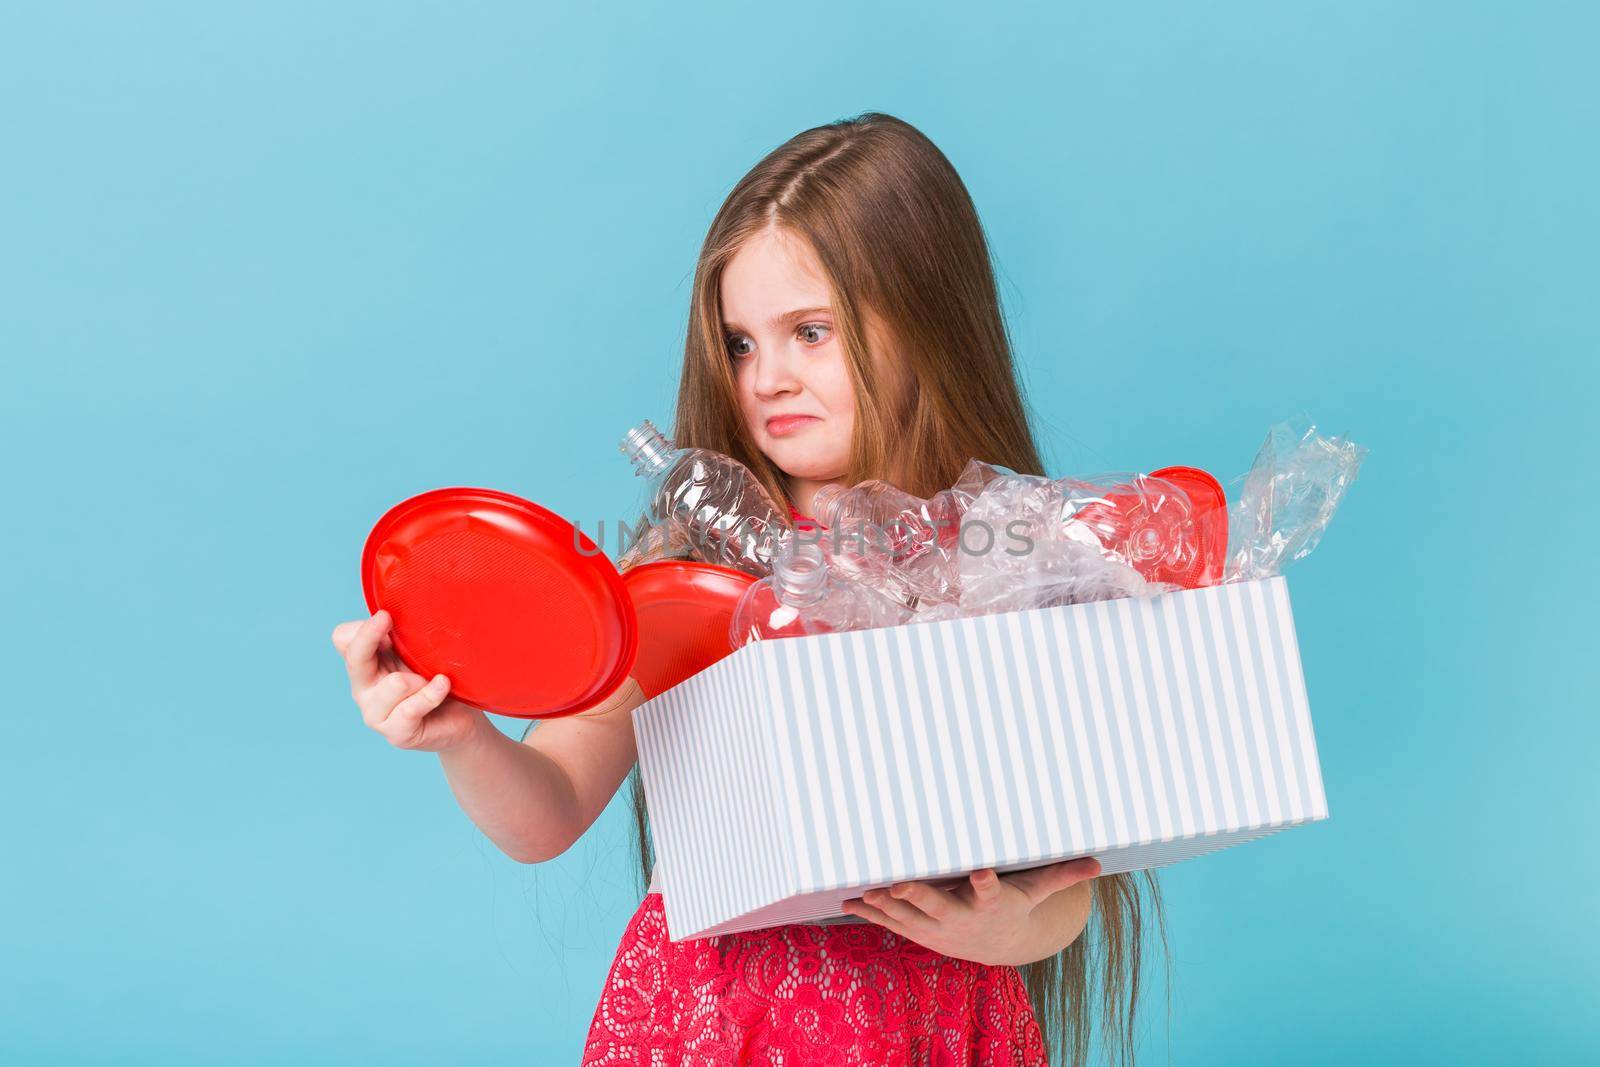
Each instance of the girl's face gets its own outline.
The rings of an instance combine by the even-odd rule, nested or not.
[[[809,488],[842,477],[847,468],[855,416],[854,391],[845,356],[835,330],[829,287],[809,243],[791,232],[773,225],[747,240],[723,271],[720,287],[726,350],[732,367],[745,427],[762,452],[789,475],[801,499],[810,500]]]

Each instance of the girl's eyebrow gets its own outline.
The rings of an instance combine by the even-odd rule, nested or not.
[[[814,306],[796,309],[773,316],[769,321],[769,326],[776,328],[796,319],[806,316],[819,313],[832,313],[831,307],[825,306]],[[725,329],[732,330],[744,329],[737,323],[726,319],[723,324]]]

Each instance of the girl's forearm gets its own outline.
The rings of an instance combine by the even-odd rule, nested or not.
[[[561,854],[580,836],[573,785],[564,770],[546,754],[503,735],[486,717],[473,740],[439,753],[440,761],[456,799],[471,820],[508,856],[523,863],[539,863]]]

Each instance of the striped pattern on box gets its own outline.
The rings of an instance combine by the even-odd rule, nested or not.
[[[1108,873],[1166,864],[1328,815],[1286,584],[1277,578],[1158,595],[752,644],[636,709],[633,718],[670,934],[676,939],[839,916],[838,902],[894,880],[936,879],[988,866],[1007,871],[1080,855],[1097,855]]]

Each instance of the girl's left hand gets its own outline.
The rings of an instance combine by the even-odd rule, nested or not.
[[[1013,964],[1045,957],[1065,946],[1054,944],[1059,932],[1041,929],[1033,912],[1044,900],[1059,891],[1097,876],[1101,866],[1093,857],[1085,857],[1001,876],[991,868],[980,869],[952,889],[940,889],[926,882],[903,882],[844,901],[842,911],[861,917],[942,954],[985,964]]]

